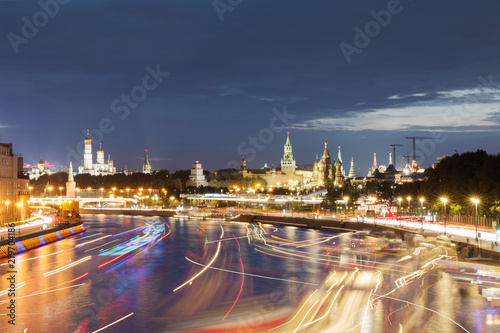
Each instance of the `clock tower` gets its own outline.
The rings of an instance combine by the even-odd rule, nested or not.
[[[296,163],[292,153],[292,146],[290,142],[289,136],[289,132],[287,132],[287,137],[286,142],[284,146],[284,155],[282,159],[281,160],[281,172],[289,175],[293,175],[295,173],[296,167]]]

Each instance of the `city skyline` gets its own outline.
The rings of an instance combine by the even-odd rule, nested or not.
[[[209,170],[221,169],[238,164],[244,154],[250,168],[279,163],[286,131],[290,131],[297,165],[312,164],[326,137],[333,148],[341,145],[346,162],[353,157],[357,171],[366,174],[376,152],[379,164],[387,164],[391,144],[405,144],[397,150],[398,157],[412,154],[412,142],[403,138],[411,136],[434,137],[417,143],[418,163],[427,168],[439,156],[483,149],[490,153],[498,153],[500,93],[498,56],[500,49],[493,33],[500,25],[495,15],[500,5],[495,3],[458,4],[449,1],[438,4],[403,1],[340,3],[275,1],[267,4],[244,1],[221,7],[219,2],[191,2],[173,1],[161,4],[150,1],[118,3],[48,1],[44,2],[2,2],[2,9],[9,14],[0,24],[3,46],[0,50],[2,75],[0,134],[3,142],[13,142],[26,163],[36,164],[40,156],[55,165],[81,164],[75,155],[88,127],[94,133],[94,150],[102,143],[105,151],[111,153],[117,169],[142,170],[144,148],[149,150],[152,169],[186,170],[197,159]]]

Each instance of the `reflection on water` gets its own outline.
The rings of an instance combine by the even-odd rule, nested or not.
[[[456,262],[452,247],[435,244],[389,242],[386,235],[368,235],[356,232],[338,233],[268,225],[213,221],[181,220],[99,215],[83,217],[88,232],[16,256],[19,282],[26,281],[26,285],[17,288],[16,329],[0,323],[0,332],[92,332],[105,328],[110,331],[129,332],[183,331],[188,332],[321,332],[496,332],[495,318],[500,318],[497,309],[481,296],[477,284],[473,284],[475,270]],[[5,294],[0,300],[4,306],[9,299]],[[6,279],[6,267],[2,266],[2,279]]]

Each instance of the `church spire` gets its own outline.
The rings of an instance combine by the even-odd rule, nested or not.
[[[339,148],[338,153],[338,160],[342,163],[341,151],[340,147],[341,149],[341,146],[338,146],[338,150]]]
[[[73,171],[72,162],[71,160],[70,163],[68,171],[68,182],[70,181],[74,181]]]
[[[392,159],[392,153],[389,153],[389,165],[392,165],[393,164]]]
[[[326,138],[324,142],[325,147],[324,150],[323,157],[328,157],[328,158],[330,157],[328,149],[328,142]]]
[[[87,129],[87,135],[85,139],[85,142],[89,142],[90,144],[91,140],[89,133],[89,129]]]
[[[143,167],[143,173],[150,174],[151,172],[151,167],[149,161],[147,148],[145,151],[145,157]]]
[[[349,178],[356,178],[356,174],[354,164],[353,158],[352,156],[350,170],[349,174]]]
[[[372,175],[374,171],[378,169],[376,157],[376,153],[374,153],[374,159],[372,169]]]

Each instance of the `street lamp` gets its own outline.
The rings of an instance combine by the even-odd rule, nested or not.
[[[54,187],[50,186],[46,189],[49,191],[49,198],[50,196],[51,193],[50,192],[54,189],[52,188]]]
[[[19,236],[21,233],[21,228],[22,212],[22,204],[23,203],[19,202],[15,204],[17,205],[16,206],[21,209],[21,212],[19,221],[17,221],[19,226],[18,228]]]
[[[402,223],[401,216],[402,213],[401,208],[401,203],[403,199],[400,197],[397,198],[397,199],[399,206],[398,212],[400,224],[400,227],[402,227]]]
[[[345,196],[344,198],[345,204],[345,213],[347,214],[348,207],[348,203],[349,197]]]
[[[408,214],[411,215],[411,198],[412,200],[411,196],[409,196],[407,197],[408,205]]]
[[[476,227],[476,236],[475,238],[477,244],[478,240],[478,206],[479,200],[476,198],[471,198],[471,200],[475,205],[475,211],[476,217],[475,221]]]
[[[421,233],[423,233],[423,223],[424,219],[423,214],[423,203],[425,200],[423,197],[419,199],[419,200],[421,204],[421,215],[422,213],[421,222]]]
[[[104,189],[102,186],[100,189],[101,194],[101,198],[103,198],[103,193]]]
[[[129,197],[130,188],[126,188],[127,196],[128,199]]]
[[[446,221],[445,217],[446,211],[446,204],[448,200],[447,198],[443,198],[443,197],[439,199],[442,201],[442,216],[444,224],[444,234],[446,237]]]
[[[61,198],[62,197],[62,193],[63,187],[61,186],[59,186],[60,194]]]

